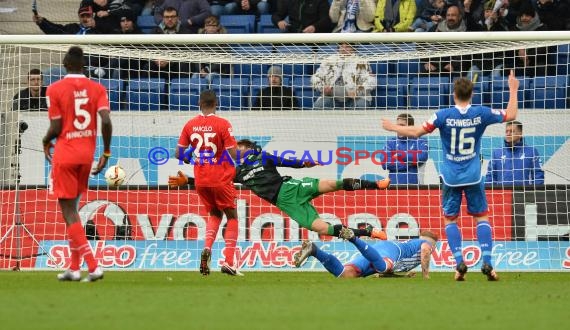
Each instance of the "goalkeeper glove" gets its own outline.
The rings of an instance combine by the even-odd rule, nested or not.
[[[306,168],[310,168],[316,166],[320,166],[321,164],[317,161],[304,161],[303,163],[303,167]]]
[[[171,188],[180,187],[185,185],[188,184],[188,179],[186,175],[181,171],[178,171],[177,176],[169,176],[168,180],[168,184]]]

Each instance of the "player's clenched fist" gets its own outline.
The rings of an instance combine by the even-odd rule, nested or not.
[[[181,171],[178,171],[177,176],[169,176],[168,181],[168,185],[171,187],[180,187],[185,185],[188,184],[188,179],[186,175]]]

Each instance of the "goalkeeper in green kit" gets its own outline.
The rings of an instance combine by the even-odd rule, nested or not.
[[[327,180],[312,178],[294,179],[288,176],[283,176],[277,171],[277,167],[306,168],[317,166],[317,162],[306,161],[282,158],[265,152],[254,142],[243,138],[237,144],[238,164],[235,181],[250,189],[258,196],[276,206],[293,220],[297,222],[300,226],[323,235],[339,237],[343,225],[331,225],[320,218],[318,212],[310,201],[322,194],[342,190],[350,191],[368,189],[384,190],[388,188],[390,183],[389,178],[375,182],[357,179]],[[361,229],[351,229],[356,236],[365,236],[385,240],[386,236],[385,232],[371,226]],[[177,176],[170,176],[168,182],[171,187],[182,186],[194,180],[179,171]]]

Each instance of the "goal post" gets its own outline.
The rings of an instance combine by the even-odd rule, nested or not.
[[[193,189],[167,189],[166,178],[181,169],[191,176],[193,169],[173,158],[178,136],[185,122],[198,113],[199,91],[210,87],[218,94],[220,115],[232,122],[236,138],[252,138],[268,151],[284,157],[309,157],[325,164],[311,169],[279,169],[284,176],[335,179],[353,177],[374,180],[388,176],[385,164],[403,162],[385,149],[388,141],[395,135],[380,129],[380,118],[395,120],[399,114],[411,114],[417,125],[429,118],[438,108],[453,106],[452,85],[457,76],[468,76],[475,84],[473,103],[503,110],[509,98],[506,74],[511,67],[520,72],[519,106],[525,144],[535,149],[545,178],[536,185],[492,185],[486,189],[495,242],[493,259],[499,271],[568,271],[570,264],[568,194],[570,145],[569,32],[468,33],[315,34],[191,35],[110,35],[56,36],[50,35],[0,36],[0,184],[0,268],[54,269],[67,267],[69,260],[64,224],[55,199],[47,191],[49,164],[45,161],[40,142],[49,124],[46,112],[17,109],[13,97],[27,86],[29,70],[36,68],[42,72],[45,85],[63,78],[62,57],[71,45],[82,45],[88,58],[85,74],[108,87],[114,130],[110,165],[120,164],[127,171],[127,181],[118,189],[108,188],[102,175],[90,179],[90,189],[78,204],[81,218],[96,257],[105,268],[143,270],[197,270],[208,216]],[[324,220],[356,227],[369,224],[387,230],[389,239],[400,240],[418,236],[421,230],[431,230],[443,237],[433,255],[432,270],[451,270],[454,262],[445,238],[441,217],[439,175],[443,157],[437,132],[426,137],[428,158],[419,168],[419,184],[402,182],[386,191],[335,192],[318,197],[312,202]],[[273,206],[238,185],[239,242],[236,257],[243,270],[295,270],[292,257],[303,239],[312,239],[346,263],[358,253],[351,244],[307,231]],[[323,86],[342,72],[338,71],[329,78],[322,68],[348,62],[356,63],[348,74],[361,69],[366,73],[352,82],[364,100],[363,106],[333,103],[318,106]],[[295,97],[297,105],[270,110],[254,108],[260,91],[269,86],[269,68]],[[464,208],[459,220],[467,266],[480,267],[481,253],[476,238],[475,224]],[[494,150],[504,146],[505,125],[493,125],[482,140],[483,170],[485,174]],[[214,246],[213,265],[216,270],[223,260],[224,243],[221,229]],[[316,260],[310,260],[300,270],[325,270]],[[352,54],[339,54],[339,44],[349,43]],[[425,72],[431,63],[437,72]],[[446,64],[454,66],[452,73],[445,70]],[[94,159],[102,152],[100,142]],[[350,96],[337,94],[338,100]]]

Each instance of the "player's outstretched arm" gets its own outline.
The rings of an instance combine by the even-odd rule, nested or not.
[[[381,121],[381,125],[385,130],[394,132],[398,133],[398,135],[417,138],[424,135],[428,133],[422,126],[401,126],[394,123],[387,119],[383,118]]]
[[[112,135],[112,123],[110,117],[110,110],[100,110],[99,115],[101,118],[101,128],[104,150],[103,154],[100,157],[98,163],[96,167],[92,172],[93,176],[99,173],[106,167],[107,162],[111,155],[110,147]]]
[[[270,160],[274,162],[277,167],[303,168],[315,166],[314,162],[308,161],[304,161],[300,159],[293,159],[285,158],[267,153],[264,152],[265,158],[266,160]]]
[[[430,279],[429,272],[430,263],[431,259],[432,247],[431,245],[427,243],[423,243],[421,246],[421,260],[420,258],[421,263],[422,275],[424,279]]]
[[[61,118],[57,118],[59,119],[54,119],[50,120],[50,125],[46,134],[42,140],[44,153],[46,160],[51,163],[52,158],[51,154],[51,150],[53,147],[52,140],[56,138],[60,133],[62,129],[62,122]]]
[[[518,79],[515,76],[514,70],[511,70],[508,78],[509,92],[509,100],[507,106],[505,120],[506,122],[511,121],[516,119],[518,112],[518,90],[520,83]]]

